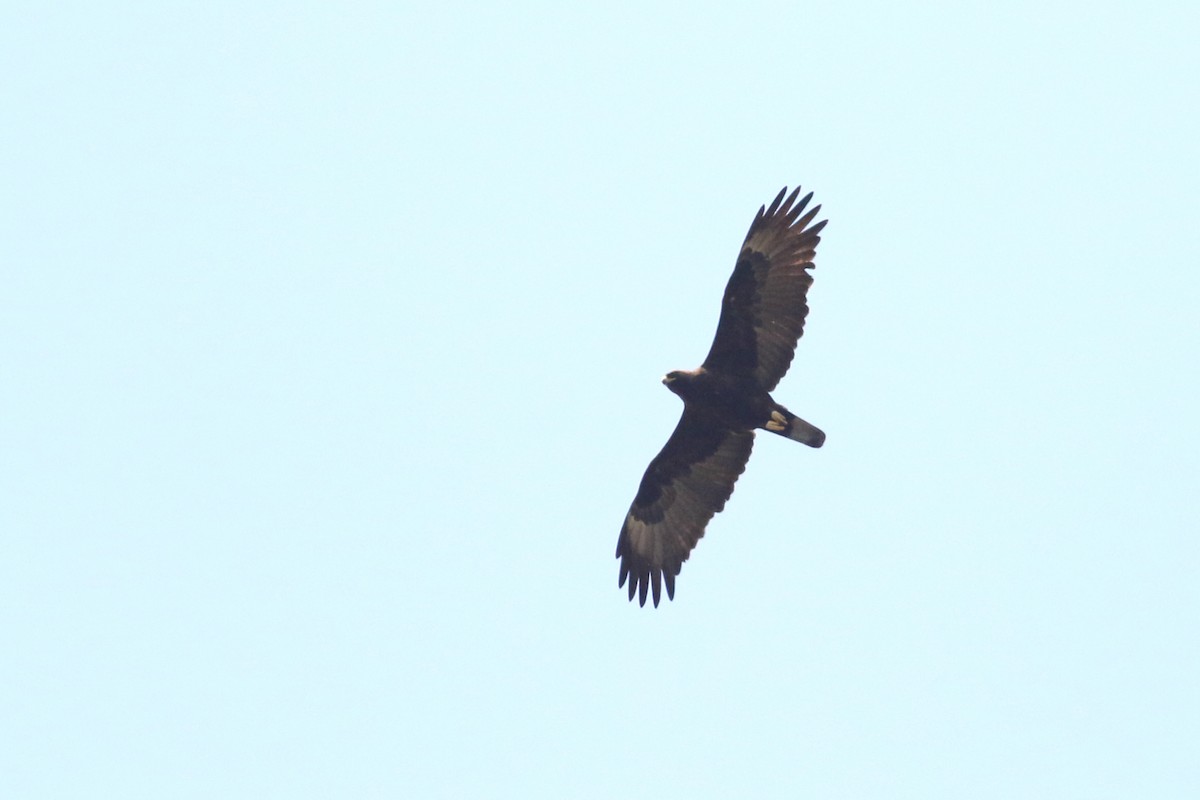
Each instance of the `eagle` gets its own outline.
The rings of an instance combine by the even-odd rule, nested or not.
[[[751,454],[756,428],[818,448],[825,442],[825,434],[775,401],[770,395],[789,368],[808,313],[806,294],[811,285],[814,254],[827,220],[811,225],[820,209],[819,205],[804,213],[813,193],[798,199],[800,186],[788,195],[786,186],[768,207],[761,206],[750,227],[725,290],[716,334],[707,356],[699,369],[670,371],[661,381],[685,403],[683,413],[669,440],[647,468],[621,529],[615,554],[620,561],[619,588],[627,583],[630,602],[636,594],[644,607],[650,589],[657,608],[664,583],[669,598],[674,599],[675,580],[712,517],[724,508]]]

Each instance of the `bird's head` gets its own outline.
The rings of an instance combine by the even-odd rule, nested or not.
[[[674,393],[681,396],[691,374],[685,371],[676,370],[668,373],[662,378],[662,383]]]

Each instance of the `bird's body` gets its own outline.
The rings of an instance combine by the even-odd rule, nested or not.
[[[794,415],[776,401],[753,380],[738,376],[711,372],[702,367],[695,370],[673,371],[662,382],[685,402],[685,410],[711,418],[714,425],[732,430],[744,430],[763,429],[819,448],[824,441],[824,433]]]
[[[651,588],[656,607],[664,581],[670,598],[674,596],[674,580],[713,515],[723,508],[749,457],[757,428],[816,447],[823,445],[825,434],[778,404],[769,394],[788,369],[807,314],[806,293],[813,280],[808,274],[824,222],[808,227],[820,206],[800,217],[812,194],[795,203],[799,187],[784,202],[785,188],[768,208],[761,208],[749,231],[725,291],[717,333],[703,365],[695,370],[670,372],[662,382],[685,402],[683,415],[668,442],[647,468],[621,530],[616,555],[621,559],[620,586],[628,580],[630,600],[637,594],[643,606]]]

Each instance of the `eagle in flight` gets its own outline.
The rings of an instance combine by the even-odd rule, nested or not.
[[[778,403],[769,395],[789,368],[807,314],[806,293],[813,280],[809,271],[826,221],[811,224],[820,209],[819,205],[804,213],[813,193],[798,200],[799,186],[788,196],[786,186],[768,207],[761,207],[749,230],[724,293],[718,327],[710,351],[698,370],[668,372],[662,382],[685,402],[682,416],[663,449],[650,463],[622,526],[615,555],[621,559],[619,586],[627,584],[630,601],[637,595],[643,607],[650,589],[657,607],[664,582],[668,597],[673,599],[676,577],[713,516],[724,508],[751,453],[755,429],[763,429],[815,448],[823,445],[825,434]]]

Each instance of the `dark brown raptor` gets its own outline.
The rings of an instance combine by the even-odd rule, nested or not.
[[[827,221],[811,224],[821,206],[803,213],[813,194],[798,199],[799,186],[788,196],[786,186],[768,207],[761,207],[749,230],[724,294],[717,332],[705,362],[696,370],[670,372],[662,382],[684,400],[684,411],[670,439],[648,466],[621,530],[615,555],[621,559],[619,586],[629,582],[628,593],[643,605],[651,588],[655,607],[659,605],[663,583],[673,600],[676,577],[714,515],[722,510],[750,456],[756,428],[820,448],[826,435],[776,402],[769,395],[789,368],[808,310],[806,299],[815,250]]]

